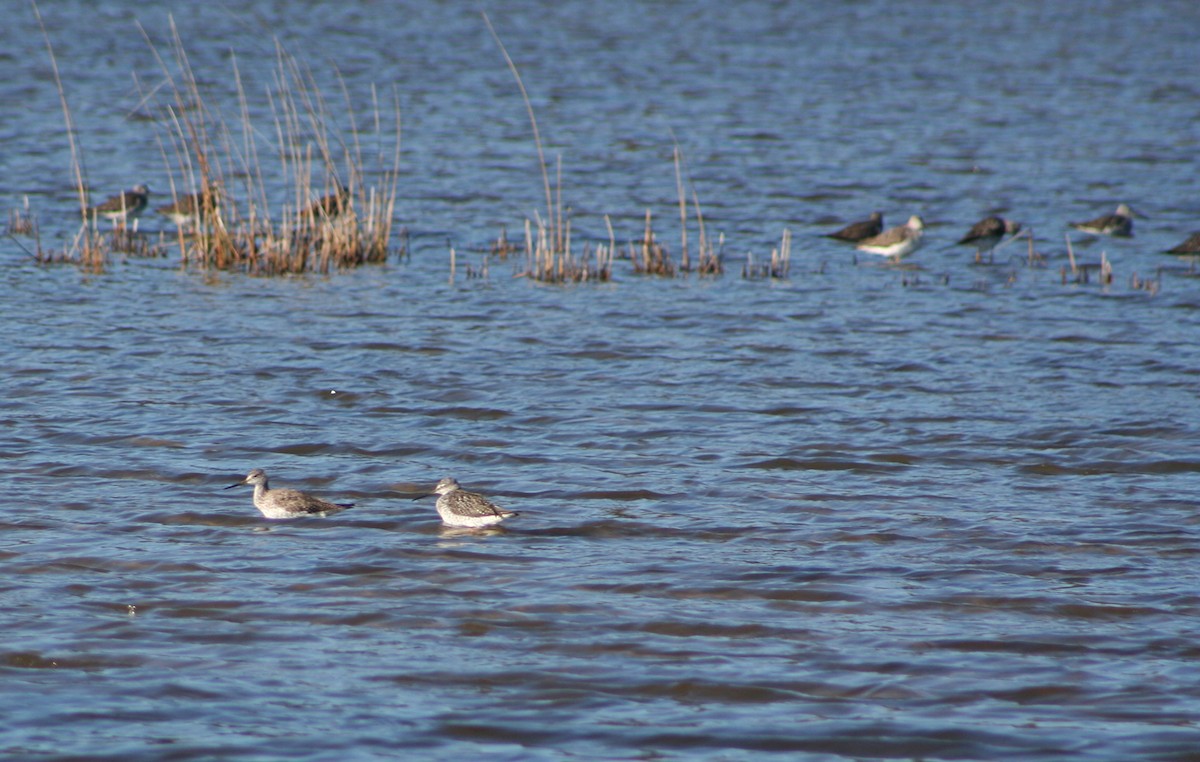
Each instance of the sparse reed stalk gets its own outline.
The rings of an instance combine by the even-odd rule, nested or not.
[[[790,270],[791,231],[786,227],[782,233],[780,245],[772,250],[769,260],[763,265],[755,264],[753,252],[748,252],[746,261],[743,267],[743,278],[750,279],[772,278],[783,279],[788,277]]]
[[[607,280],[611,275],[611,253],[601,255],[598,250],[595,266],[590,263],[587,248],[578,259],[572,250],[571,223],[563,202],[562,161],[561,156],[557,157],[555,170],[556,186],[553,192],[539,128],[529,95],[519,71],[491,22],[486,12],[480,12],[490,34],[500,50],[521,94],[532,129],[546,206],[544,216],[535,209],[536,233],[533,228],[535,223],[525,219],[525,242],[527,257],[527,270],[517,275],[551,283],[579,282],[589,280]]]
[[[783,232],[779,249],[772,249],[771,276],[775,278],[787,278],[790,271],[790,259],[791,237],[790,229],[785,228]]]
[[[80,206],[81,227],[68,250],[55,254],[43,254],[38,241],[37,258],[39,262],[72,261],[87,269],[95,271],[103,270],[107,263],[108,247],[104,238],[90,227],[88,217],[88,200],[82,148],[76,138],[76,127],[68,103],[57,60],[36,0],[31,0],[31,6],[38,23],[51,63],[52,71],[64,118],[64,126],[67,134],[71,158],[71,169],[74,186]]]
[[[531,126],[538,158],[538,163],[543,183],[548,218],[552,220],[559,219],[561,228],[561,206],[556,213],[549,175],[544,153],[543,146],[535,114],[531,102],[519,71],[491,22],[487,12],[480,12],[493,39],[499,48],[516,82],[524,103]],[[559,198],[561,203],[561,156],[559,162]],[[561,235],[556,235],[555,244],[561,244]],[[553,248],[562,248],[557,245]],[[561,233],[560,229],[555,233]]]
[[[680,257],[681,269],[686,272],[690,270],[690,264],[688,248],[687,225],[687,200],[683,183],[681,165],[682,161],[680,147],[676,144],[673,151],[676,185],[679,205],[680,223],[681,251]]]
[[[76,139],[76,127],[66,97],[57,60],[38,6],[35,0],[30,2],[43,37],[50,60],[56,87],[64,117],[64,122],[70,150],[72,175],[80,206],[81,218],[87,218],[87,195],[84,175],[82,150]]]
[[[646,210],[643,235],[639,246],[636,252],[632,251],[630,256],[636,273],[672,277],[676,274],[676,268],[665,247],[658,243],[652,229],[652,219],[651,210]]]
[[[704,217],[695,185],[686,169],[684,156],[672,129],[671,133],[674,143],[674,155],[677,190],[680,197],[681,231],[681,268],[686,271],[690,270],[690,257],[687,244],[686,203],[684,189],[684,177],[691,188],[692,202],[698,229],[698,251],[697,272],[701,275],[715,276],[724,273],[719,248],[723,248],[723,234],[720,238],[720,246],[715,250],[708,237]]]

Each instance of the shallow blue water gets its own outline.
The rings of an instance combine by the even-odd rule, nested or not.
[[[605,213],[623,242],[638,237],[647,206],[667,247],[679,253],[672,129],[713,234],[725,233],[725,277],[639,278],[620,260],[612,284],[555,287],[512,276],[523,264],[491,260],[487,278],[465,278],[504,223],[514,233],[544,203],[528,122],[511,76],[475,9],[441,5],[242,3],[237,8],[106,3],[43,7],[96,192],[168,180],[150,122],[128,118],[157,69],[134,20],[161,42],[172,11],[196,68],[217,92],[229,87],[229,50],[249,81],[268,81],[275,34],[330,87],[334,60],[362,110],[373,83],[396,92],[402,108],[404,164],[397,221],[413,233],[410,259],[325,277],[260,278],[181,271],[175,259],[114,261],[103,274],[33,264],[10,237],[1,244],[2,469],[8,500],[0,537],[0,752],[12,759],[986,759],[1189,760],[1200,746],[1196,632],[1200,279],[1161,252],[1200,226],[1193,197],[1198,103],[1194,5],[985,4],[518,4],[488,11],[524,75],[551,157],[560,154],[575,234],[606,241]],[[13,210],[27,193],[46,242],[66,242],[76,226],[61,113],[37,24],[28,13],[0,33],[0,100],[25,104],[0,121],[0,199]],[[910,268],[883,267],[819,236],[876,208],[894,225],[919,212],[930,226]],[[448,534],[419,494],[448,474],[522,515],[496,534]],[[283,485],[358,505],[333,519],[280,523],[257,518],[248,491],[221,491],[255,466]],[[1143,212],[1133,239],[1071,240],[1081,262],[1112,261],[1112,284],[1064,279],[1066,222],[1108,212],[1121,200]],[[1024,243],[1002,249],[988,266],[954,243],[978,217],[996,210],[1033,228],[1044,264],[1029,266]],[[747,252],[761,262],[788,227],[794,235],[791,277],[770,281],[738,277]],[[459,250],[458,276],[450,282],[449,246]]]

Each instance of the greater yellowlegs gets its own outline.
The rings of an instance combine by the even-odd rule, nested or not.
[[[501,509],[480,494],[463,490],[455,478],[447,477],[440,480],[433,490],[439,496],[436,502],[436,509],[443,522],[448,526],[461,527],[484,527],[494,525],[504,520],[519,515],[515,512]]]
[[[917,249],[923,234],[924,224],[920,216],[913,214],[905,225],[892,228],[882,233],[859,242],[856,248],[862,251],[887,257],[897,260]]]
[[[872,213],[868,219],[854,222],[837,231],[824,235],[830,238],[855,243],[880,234],[883,228],[883,217],[881,212],[876,211]]]
[[[137,218],[147,206],[150,190],[146,184],[139,184],[132,189],[113,196],[102,203],[88,209],[90,218],[101,216],[117,224],[123,224]]]
[[[1085,222],[1077,222],[1069,223],[1071,227],[1093,235],[1106,235],[1128,237],[1133,235],[1133,218],[1136,214],[1126,203],[1120,203],[1113,214],[1104,215]]]
[[[249,472],[243,480],[224,488],[230,489],[247,484],[254,484],[253,504],[267,519],[282,519],[306,517],[322,517],[352,507],[354,503],[332,503],[293,489],[269,489],[267,475],[264,470],[256,468]]]
[[[976,247],[976,261],[980,261],[982,253],[989,252],[997,246],[1006,235],[1014,235],[1022,229],[1021,224],[1012,220],[996,216],[989,216],[976,223],[963,238],[958,241],[958,245],[970,245]]]

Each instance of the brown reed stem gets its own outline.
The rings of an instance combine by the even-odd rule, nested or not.
[[[56,56],[36,0],[31,0],[31,6],[46,45],[61,106],[70,149],[72,173],[80,206],[81,217],[87,219],[87,199],[83,156],[81,147],[76,140],[76,129],[66,96]]]
[[[492,37],[498,46],[509,68],[515,79],[523,99],[531,125],[534,137],[540,171],[542,176],[547,206],[547,217],[551,220],[555,219],[554,207],[548,170],[546,164],[540,133],[530,99],[519,72],[507,50],[494,28],[485,10],[480,12]]]
[[[681,165],[682,161],[680,148],[676,142],[673,153],[677,193],[679,202],[681,247],[681,268],[685,271],[690,270],[690,265],[688,249],[687,220],[687,201],[682,178]]]

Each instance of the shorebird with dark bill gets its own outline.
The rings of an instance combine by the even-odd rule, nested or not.
[[[1120,203],[1114,213],[1101,216],[1085,222],[1071,222],[1070,226],[1086,233],[1094,235],[1108,235],[1122,237],[1129,237],[1133,235],[1133,217],[1137,215],[1126,203]]]
[[[117,224],[123,224],[135,220],[147,207],[150,190],[146,184],[139,184],[132,189],[113,196],[102,203],[88,209],[89,216],[94,220],[97,216],[101,216]]]
[[[891,228],[878,235],[860,241],[856,246],[858,250],[898,260],[914,251],[919,245],[923,235],[924,223],[920,216],[913,214],[905,225]]]
[[[976,262],[980,261],[983,253],[990,253],[1003,240],[1006,235],[1014,235],[1022,229],[1021,224],[1009,219],[993,216],[989,216],[976,223],[963,238],[958,241],[958,245],[973,245],[976,249]]]
[[[1177,255],[1200,255],[1200,231],[1191,234],[1186,240],[1174,247],[1166,251],[1165,253]]]
[[[216,215],[219,211],[220,194],[214,189],[207,192],[193,193],[180,196],[171,204],[155,208],[158,213],[167,217],[178,226],[197,225],[203,220]]]
[[[243,480],[224,488],[229,489],[248,484],[254,485],[253,503],[266,519],[286,519],[308,517],[323,517],[352,507],[354,503],[332,503],[293,489],[269,489],[267,475],[264,470],[256,468],[249,472]]]
[[[440,480],[433,490],[433,494],[439,495],[435,507],[444,524],[454,527],[464,527],[477,528],[495,525],[504,520],[519,515],[515,512],[503,510],[480,494],[463,490],[457,480],[449,476]]]
[[[855,243],[880,234],[883,228],[883,216],[881,212],[877,211],[872,213],[868,219],[854,222],[837,231],[824,235],[827,237],[843,241]]]

